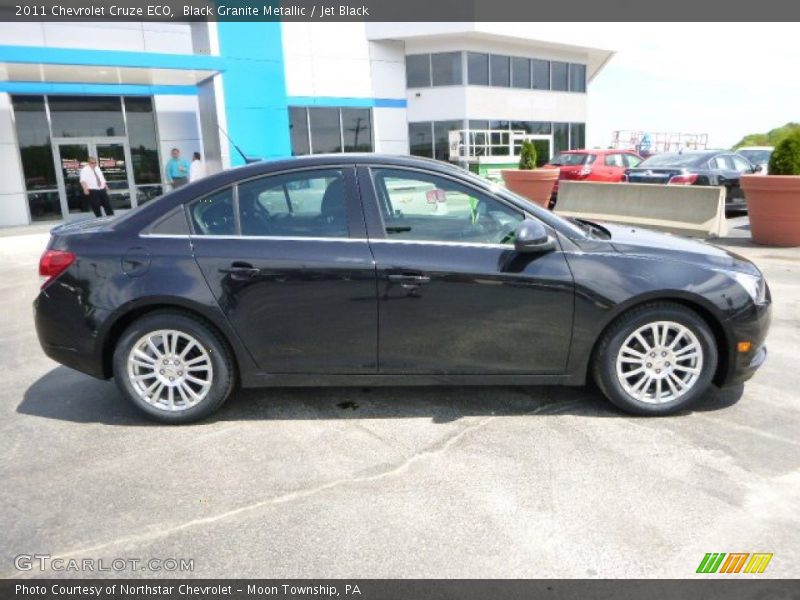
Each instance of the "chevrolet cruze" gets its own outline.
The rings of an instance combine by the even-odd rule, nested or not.
[[[149,417],[172,423],[195,421],[217,410],[237,386],[424,385],[582,385],[591,377],[609,400],[624,411],[645,415],[665,415],[686,409],[713,384],[730,385],[749,379],[765,359],[771,299],[764,277],[750,261],[709,244],[625,226],[564,219],[478,177],[445,163],[407,157],[341,154],[263,162],[219,173],[178,189],[120,217],[68,224],[55,228],[38,267],[45,280],[35,303],[36,328],[43,350],[56,361],[98,378],[114,378],[122,394]]]

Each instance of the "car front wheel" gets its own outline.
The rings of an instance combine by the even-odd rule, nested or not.
[[[113,364],[115,380],[123,395],[148,417],[165,423],[186,423],[204,418],[220,407],[231,393],[234,383],[232,361],[229,351],[217,334],[201,321],[182,313],[158,312],[138,319],[123,333],[115,349]]]
[[[603,335],[594,357],[593,370],[594,377],[603,394],[616,406],[630,413],[655,416],[672,414],[688,407],[708,389],[717,367],[718,353],[713,334],[707,324],[696,312],[682,305],[670,303],[651,303],[630,310],[615,321]]]

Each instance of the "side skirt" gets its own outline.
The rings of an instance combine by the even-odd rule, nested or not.
[[[425,386],[448,385],[479,386],[538,385],[567,385],[580,386],[586,382],[583,378],[572,375],[506,375],[417,374],[283,374],[251,373],[242,375],[242,388],[265,387],[324,387],[328,386],[347,387],[372,386]]]

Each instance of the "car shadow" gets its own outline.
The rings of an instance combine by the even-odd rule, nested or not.
[[[446,386],[339,387],[269,388],[238,390],[218,412],[199,425],[223,421],[258,420],[305,420],[429,418],[436,423],[447,423],[469,416],[514,416],[552,414],[608,418],[625,418],[629,417],[610,404],[594,386],[583,387],[525,386]],[[160,426],[145,418],[121,395],[112,381],[101,381],[64,367],[57,367],[41,377],[27,389],[16,411],[21,414],[78,423],[100,423],[110,425],[138,427]],[[743,385],[723,389],[713,388],[687,413],[719,410],[736,404],[743,394]]]

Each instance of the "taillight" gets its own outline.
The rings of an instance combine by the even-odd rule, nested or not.
[[[40,277],[46,278],[41,287],[43,288],[55,278],[65,271],[75,260],[75,254],[67,251],[53,250],[46,250],[40,258],[39,267],[39,273]]]
[[[698,174],[686,174],[682,175],[678,175],[671,177],[668,183],[671,184],[675,184],[690,185],[695,183],[698,177]]]

